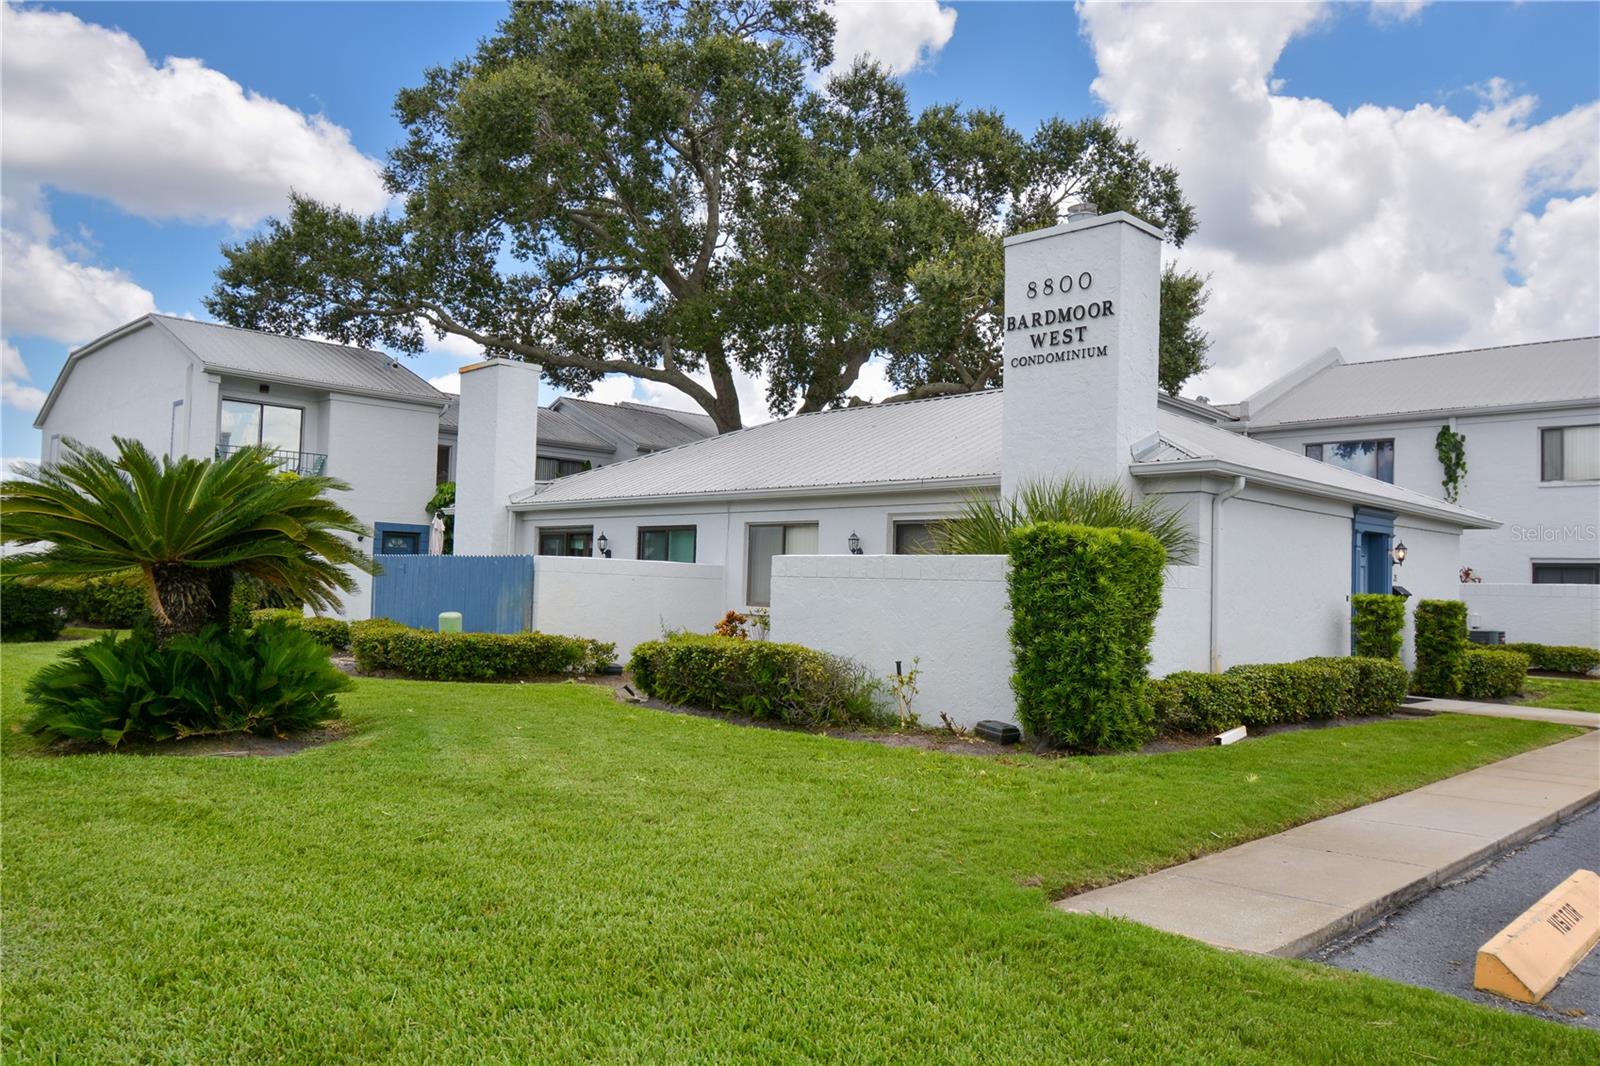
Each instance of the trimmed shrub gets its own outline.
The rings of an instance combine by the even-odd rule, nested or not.
[[[1461,675],[1459,695],[1467,699],[1507,699],[1521,692],[1530,662],[1529,656],[1520,652],[1485,648],[1470,648],[1464,653]]]
[[[348,678],[331,666],[325,653],[308,634],[270,623],[248,632],[211,625],[194,635],[177,635],[161,648],[146,628],[120,640],[112,633],[89,645],[75,649],[36,673],[26,686],[26,698],[35,711],[25,728],[50,738],[92,740],[115,746],[125,740],[166,740],[195,735],[239,732],[278,733],[308,727],[338,716],[336,693],[352,687]]]
[[[1580,675],[1586,674],[1600,667],[1600,649],[1580,646],[1561,646],[1522,642],[1506,644],[1495,650],[1514,651],[1527,655],[1530,660],[1530,669]]]
[[[1136,748],[1151,736],[1150,708],[1144,694],[1154,621],[1160,606],[1166,552],[1154,536],[1138,531],[1043,523],[1019,528],[1009,539],[1011,566],[1008,582],[1012,616],[1013,678],[1019,720],[1030,733],[1048,744],[1079,748],[1121,750]]]
[[[47,641],[58,637],[66,622],[65,599],[56,589],[26,584],[4,579],[0,584],[0,639],[6,642]]]
[[[720,711],[730,711],[805,727],[852,724],[887,724],[893,717],[883,698],[883,686],[859,663],[802,646],[715,635],[677,634],[661,640],[642,643],[635,648],[629,666],[636,683],[650,696],[673,703]]]
[[[284,608],[264,608],[251,611],[249,621],[252,626],[276,622],[305,631],[320,644],[331,651],[343,651],[349,648],[351,639],[349,623],[341,619],[318,616],[306,616],[299,610]]]
[[[83,624],[119,628],[132,628],[147,617],[149,608],[146,592],[141,585],[98,579],[79,586],[62,590],[70,619]]]
[[[1362,657],[1399,658],[1401,653],[1405,618],[1405,598],[1396,595],[1364,593],[1352,596],[1353,613],[1354,655]]]
[[[1411,688],[1419,694],[1438,697],[1452,697],[1459,694],[1464,655],[1467,648],[1467,606],[1461,600],[1423,600],[1418,603],[1415,613],[1415,643],[1416,665]]]
[[[1239,665],[1221,674],[1178,672],[1148,683],[1153,725],[1160,734],[1214,734],[1239,725],[1258,727],[1321,718],[1378,716],[1393,713],[1405,696],[1408,678],[1406,669],[1395,659],[1371,657],[1315,658],[1289,663]]]
[[[596,671],[613,661],[616,645],[589,639],[532,632],[512,634],[440,633],[408,627],[387,619],[358,621],[349,625],[350,646],[359,669],[365,673],[388,673],[413,679],[447,681],[514,679]]]

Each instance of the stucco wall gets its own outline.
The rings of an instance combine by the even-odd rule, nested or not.
[[[1461,597],[1468,605],[1470,627],[1505,631],[1507,642],[1531,642],[1600,647],[1600,585],[1484,583],[1461,585]]]
[[[1417,603],[1424,599],[1459,599],[1460,540],[1454,532],[1421,520],[1402,517],[1395,522],[1396,539],[1406,544],[1408,552],[1405,564],[1393,570],[1396,583],[1407,589],[1412,595],[1406,602],[1406,623],[1404,632],[1402,657],[1407,666],[1414,666],[1414,617]]]
[[[586,637],[616,642],[618,660],[625,662],[636,643],[659,638],[665,630],[678,629],[707,632],[722,618],[723,572],[720,566],[613,559],[545,557],[535,560],[533,624],[537,631]]]
[[[1499,529],[1465,531],[1460,560],[1486,582],[1522,583],[1531,581],[1533,561],[1593,561],[1600,556],[1600,484],[1545,484],[1540,481],[1540,428],[1600,422],[1600,407],[1585,410],[1457,417],[1453,423],[1466,439],[1467,472],[1459,501],[1466,508],[1498,518],[1503,524]],[[1442,499],[1442,467],[1436,455],[1435,438],[1445,418],[1423,421],[1389,421],[1329,427],[1254,431],[1250,436],[1300,453],[1305,444],[1348,439],[1393,439],[1395,443],[1395,484]]]
[[[918,693],[912,706],[924,725],[938,726],[941,710],[966,727],[986,718],[1014,721],[1014,701],[1009,685],[1011,654],[1008,635],[1010,616],[1005,577],[1007,560],[1002,556],[789,556],[775,560],[771,637],[831,652],[860,661],[879,677],[892,677],[897,659],[908,671],[919,657]]]
[[[82,357],[72,369],[41,427],[41,458],[47,462],[60,459],[59,438],[73,438],[94,447],[110,450],[113,435],[138,439],[158,455],[166,454],[170,448],[183,452],[185,430],[194,401],[189,395],[194,378],[204,379],[187,353],[160,328],[148,325]],[[201,445],[208,456],[214,440],[208,439]],[[187,399],[188,403],[174,411],[173,402]]]

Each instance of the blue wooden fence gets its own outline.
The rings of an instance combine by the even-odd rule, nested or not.
[[[373,579],[372,615],[421,628],[435,629],[440,612],[459,611],[463,617],[463,629],[468,632],[512,633],[530,629],[534,572],[534,556],[381,555],[376,558],[384,570]]]

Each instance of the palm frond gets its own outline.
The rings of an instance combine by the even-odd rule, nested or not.
[[[1171,564],[1190,563],[1198,546],[1196,536],[1182,511],[1171,508],[1152,496],[1137,501],[1121,486],[1077,479],[1027,482],[1011,497],[1004,500],[971,494],[954,517],[930,524],[930,533],[938,552],[949,554],[1006,554],[1010,533],[1028,524],[1050,521],[1104,528],[1132,528],[1151,534],[1166,550]]]

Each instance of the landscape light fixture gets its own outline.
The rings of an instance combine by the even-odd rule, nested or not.
[[[607,536],[603,531],[597,539],[596,544],[597,549],[600,556],[606,558],[611,558],[611,553]]]
[[[850,554],[855,555],[862,555],[861,541],[859,535],[853,530],[847,539],[847,543]]]

